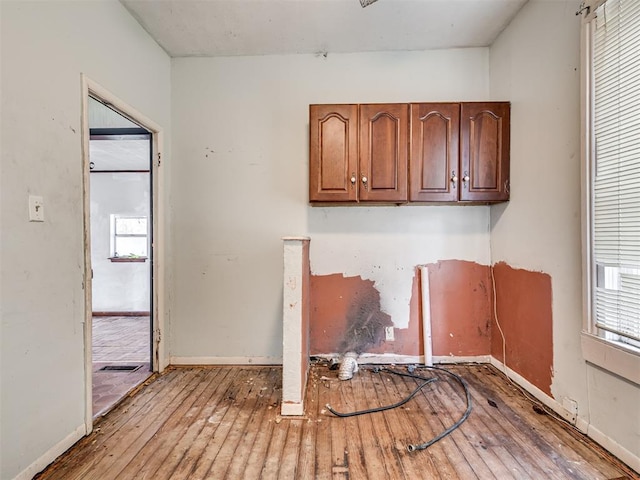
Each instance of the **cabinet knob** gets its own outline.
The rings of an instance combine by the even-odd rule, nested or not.
[[[361,180],[364,187],[366,190],[368,187],[368,178],[364,175],[362,175]]]
[[[350,179],[351,185],[354,186],[355,186],[355,185],[357,181],[357,179],[354,173],[352,173],[352,175]]]
[[[456,172],[452,172],[452,175],[450,180],[452,183],[456,183],[458,182],[458,178],[455,173]]]
[[[465,172],[464,171],[463,182],[467,182],[471,179],[470,178],[467,172]]]

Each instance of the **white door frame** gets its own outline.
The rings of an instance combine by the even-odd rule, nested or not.
[[[152,207],[153,211],[152,224],[152,275],[153,281],[151,326],[153,334],[151,366],[153,372],[162,372],[167,365],[165,353],[164,316],[165,307],[164,300],[165,276],[164,267],[164,206],[162,201],[164,184],[162,163],[163,131],[161,127],[98,84],[82,74],[81,78],[82,100],[82,148],[84,244],[84,270],[85,312],[84,325],[85,365],[85,426],[86,434],[90,434],[93,428],[92,395],[92,275],[91,255],[89,159],[89,140],[90,136],[88,114],[89,96],[97,98],[114,110],[151,132],[152,136],[152,160],[151,164],[152,182]]]

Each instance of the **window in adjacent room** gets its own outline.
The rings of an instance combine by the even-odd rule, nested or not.
[[[114,214],[110,215],[111,249],[111,257],[112,261],[125,260],[146,260],[148,251],[148,229],[146,216],[124,216]]]

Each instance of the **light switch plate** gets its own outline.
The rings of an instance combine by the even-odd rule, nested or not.
[[[29,222],[44,222],[44,208],[43,197],[39,196],[29,195]]]

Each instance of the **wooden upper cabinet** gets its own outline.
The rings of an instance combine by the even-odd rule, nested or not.
[[[459,131],[460,105],[456,103],[424,103],[422,104],[411,104],[411,136],[409,201],[420,202],[454,202],[458,200],[459,180]]]
[[[409,111],[408,104],[367,104],[359,106],[359,145],[360,149],[359,176],[359,201],[388,202],[402,203],[407,201],[408,145],[408,139]]]
[[[505,201],[509,199],[510,181],[509,175],[510,139],[510,104],[506,102],[490,102],[486,103],[462,103],[461,108],[460,135],[462,188],[460,194],[460,200],[466,201],[487,202]]]
[[[309,199],[313,202],[333,202],[358,201],[358,105],[310,105],[310,116]]]
[[[310,168],[309,197],[311,202],[364,202],[387,203],[423,202],[464,203],[495,203],[509,200],[510,102],[470,102],[466,103],[445,103],[310,105]]]

